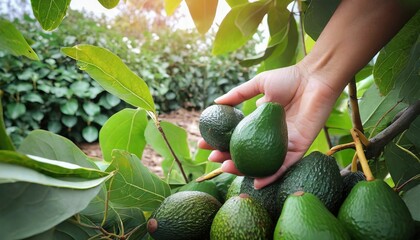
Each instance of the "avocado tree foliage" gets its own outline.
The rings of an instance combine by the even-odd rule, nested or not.
[[[104,48],[86,44],[62,48],[62,53],[77,61],[78,66],[110,93],[133,106],[122,110],[109,118],[100,130],[99,139],[104,160],[100,161],[87,156],[69,140],[47,131],[35,130],[24,139],[17,150],[5,131],[1,107],[0,117],[0,231],[5,239],[61,239],[65,237],[72,239],[104,238],[109,239],[147,239],[146,222],[151,213],[170,194],[172,189],[215,169],[218,165],[207,161],[209,151],[200,149],[193,153],[189,147],[185,130],[169,122],[160,122],[154,100],[145,81],[126,66],[120,57]],[[348,148],[355,148],[350,130],[355,127],[365,132],[364,150],[376,178],[386,178],[387,182],[401,193],[415,220],[420,222],[420,209],[417,203],[420,196],[420,117],[420,74],[420,12],[418,11],[400,32],[381,50],[377,56],[355,76],[355,84],[341,94],[334,107],[324,129],[316,139],[308,152],[315,150],[323,152],[334,150],[334,157],[343,169],[352,162],[354,150],[342,150]],[[266,49],[259,55],[241,62],[244,66],[258,65],[260,71],[292,65],[301,59],[311,48],[338,4],[338,0],[320,1],[261,0],[251,2],[225,0],[231,8],[219,26],[213,45],[213,54],[224,54],[239,49],[254,36],[259,26],[263,24],[268,27],[269,34]],[[34,15],[44,30],[51,31],[59,26],[67,12],[71,0],[31,0]],[[0,48],[13,55],[26,57],[35,61],[40,60],[22,34],[8,21],[0,19]],[[197,30],[204,35],[212,27],[219,0],[185,0]],[[142,164],[141,160],[146,143],[163,156],[164,179],[160,178]],[[169,16],[177,9],[182,0],[165,0],[165,11]],[[242,108],[245,113],[254,111],[256,98],[243,103]],[[114,8],[120,0],[98,0],[105,8]],[[351,119],[359,119],[362,126],[353,126],[358,122]]]

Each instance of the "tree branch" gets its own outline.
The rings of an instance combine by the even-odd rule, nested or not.
[[[394,122],[386,128],[379,133],[374,137],[370,139],[370,144],[366,151],[366,156],[369,158],[377,157],[388,142],[389,143],[393,139],[399,134],[408,129],[410,125],[420,114],[420,100],[418,100],[409,106],[396,118]]]
[[[362,123],[360,115],[358,102],[357,95],[357,90],[355,77],[353,77],[351,81],[348,83],[349,97],[350,101],[350,105],[352,113],[351,115],[352,119],[353,127],[357,129],[361,132],[363,133],[364,132]]]

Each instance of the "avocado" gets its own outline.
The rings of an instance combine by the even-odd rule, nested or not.
[[[376,239],[386,240],[411,239],[415,231],[415,226],[411,215],[407,207],[399,195],[395,192],[382,180],[377,179],[370,181],[360,181],[355,185],[345,200],[339,210],[338,219],[342,222],[353,239],[361,239],[365,240]]]
[[[337,164],[334,157],[326,155],[315,150],[300,160],[291,167],[286,172],[280,180],[277,196],[277,206],[281,209],[286,198],[291,194],[298,191],[302,191],[313,194],[319,198],[331,212],[335,214],[338,210],[341,204],[342,200],[343,181]]]
[[[197,191],[182,191],[173,194],[166,198],[162,203],[152,214],[147,223],[147,230],[153,239],[160,240],[165,240],[169,239],[173,240],[200,239],[206,239],[208,238],[212,222],[214,217],[221,206],[221,203],[215,198],[209,194]]]
[[[345,199],[347,197],[351,190],[358,182],[367,180],[363,172],[359,171],[355,171],[357,172],[351,172],[343,177],[343,199]]]
[[[262,240],[267,239],[272,239],[272,221],[267,211],[247,194],[241,194],[238,196],[234,196],[227,200],[219,210],[216,215],[211,226],[210,235],[210,240],[245,240],[258,239]]]
[[[286,239],[303,239],[308,240],[312,239],[316,240],[320,239],[324,240],[335,239],[350,240],[350,237],[342,224],[325,206],[316,196],[310,193],[306,193],[302,191],[299,191],[288,196],[283,206],[281,214],[275,227],[273,239],[275,240]]]
[[[203,138],[209,145],[218,150],[223,151],[229,151],[229,146],[231,138],[232,133],[237,125],[244,117],[243,113],[240,110],[228,105],[216,105],[218,104],[207,107],[201,114],[199,120],[199,127],[200,133]]]
[[[282,106],[276,103],[266,102],[258,107],[249,115],[242,119],[233,131],[230,143],[230,151],[231,157],[237,169],[246,176],[253,177],[265,177],[273,174],[282,166],[288,147],[288,135],[285,117],[285,112]]]
[[[227,192],[231,185],[234,180],[235,178],[236,180],[237,175],[232,174],[228,173],[223,173],[219,175],[208,181],[215,183],[216,186],[218,190],[219,194],[223,200],[222,199],[221,203],[224,203],[226,199]]]
[[[279,187],[279,180],[261,189],[254,189],[254,178],[248,177],[245,176],[242,182],[240,189],[240,193],[246,193],[265,208],[272,218],[273,222],[276,222],[280,214],[281,210],[276,204],[277,195],[277,191]]]
[[[225,200],[224,199],[220,193],[215,183],[211,181],[206,181],[200,182],[192,181],[188,183],[179,188],[177,192],[184,191],[198,191],[207,193],[214,197],[221,203]]]
[[[241,193],[241,186],[244,179],[244,176],[237,176],[233,181],[230,186],[227,192],[226,196],[226,200],[227,200],[232,197],[237,196]]]

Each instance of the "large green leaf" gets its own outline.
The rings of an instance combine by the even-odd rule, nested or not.
[[[407,106],[407,104],[400,102],[398,98],[398,92],[394,90],[385,96],[381,96],[378,89],[377,89],[376,85],[372,85],[365,93],[363,97],[361,98],[359,106],[360,114],[363,126],[365,130],[370,133],[370,135],[374,136],[386,127],[392,120],[396,114]]]
[[[170,189],[168,184],[163,181],[156,175],[143,165],[138,157],[125,151],[115,149],[112,154],[113,161],[106,171],[111,172],[116,171],[116,173],[112,180],[107,183],[107,187],[110,195],[110,201],[117,207],[136,207],[141,209],[144,211],[154,211],[166,197],[170,195]]]
[[[164,0],[165,10],[167,15],[169,16],[173,14],[180,4],[181,4],[182,0]]]
[[[340,2],[339,0],[325,0],[321,1],[317,0],[312,0],[314,1],[310,1],[310,5],[305,13],[304,20],[305,31],[312,39],[316,40],[319,36],[333,14],[335,10]]]
[[[0,230],[3,239],[22,239],[45,231],[83,210],[96,195],[100,189],[100,185],[92,188],[80,190],[65,188],[52,187],[48,186],[25,182],[18,182],[14,183],[0,184]]]
[[[61,23],[66,14],[69,5],[71,0],[31,0],[32,8],[34,14],[36,18],[41,25],[43,29],[49,31],[53,30],[58,27]]]
[[[63,137],[53,133],[43,130],[34,130],[23,140],[20,146],[18,151],[22,153],[41,157],[49,159],[59,160],[59,161],[71,163],[84,167],[89,168],[98,168],[74,143],[67,139]]]
[[[139,77],[126,66],[120,58],[108,50],[103,48],[90,45],[79,45],[72,47],[62,48],[62,52],[68,56],[78,61],[82,70],[84,70],[106,90],[130,104],[134,106],[144,108],[145,110],[155,112],[154,102],[147,85],[144,80]]]
[[[231,8],[232,8],[239,5],[243,4],[247,4],[248,2],[248,0],[226,0],[226,1]]]
[[[111,9],[117,6],[119,2],[119,0],[98,0],[102,6],[108,9]]]
[[[420,184],[419,184],[408,191],[403,194],[402,197],[404,201],[409,209],[412,217],[415,221],[420,222],[420,206],[419,202],[420,196]]]
[[[410,125],[406,132],[405,131],[405,135],[410,142],[416,147],[417,151],[419,151],[420,153],[420,116],[418,116]]]
[[[191,16],[197,29],[201,34],[205,34],[210,28],[213,22],[217,8],[218,0],[186,0],[187,5]]]
[[[101,233],[98,229],[95,229],[91,227],[85,226],[80,224],[72,217],[61,223],[46,231],[26,239],[24,240],[64,240],[62,239],[71,240],[75,240],[88,239],[93,236],[98,235]],[[87,219],[82,216],[83,222],[87,222],[91,226],[95,225]]]
[[[253,35],[244,36],[239,28],[236,24],[236,20],[242,11],[248,4],[240,5],[236,6],[230,10],[221,23],[217,32],[214,40],[212,52],[214,55],[218,55],[230,52],[235,50],[239,48],[245,44]]]
[[[101,149],[105,161],[110,162],[112,161],[111,152],[112,154],[113,149],[122,149],[134,154],[141,159],[144,148],[145,148],[146,142],[144,134],[148,121],[146,111],[139,109],[124,109],[110,117],[108,120],[100,130],[99,139]]]
[[[409,58],[406,65],[403,68],[401,72],[397,77],[396,90],[399,91],[399,97],[410,103],[420,100],[420,39],[420,32],[419,30],[418,39],[414,44],[409,54]]]
[[[21,33],[17,30],[13,24],[6,20],[0,18],[0,49],[5,50],[16,56],[25,56],[33,60],[40,60],[35,52],[29,45]]]
[[[103,177],[109,175],[106,173],[98,170],[94,168],[88,168],[77,165],[72,163],[53,160],[36,156],[29,155],[27,156],[23,154],[17,152],[4,150],[0,150],[0,163],[17,165],[31,169],[39,172],[46,175],[56,177],[81,177],[89,179],[93,179]]]
[[[420,159],[412,153],[406,149],[392,142],[391,142],[384,148],[384,156],[387,167],[394,182],[397,187],[398,187],[406,183],[410,179],[415,176],[420,174]],[[411,188],[420,183],[420,179],[412,181],[404,186],[404,190],[407,190]]]
[[[235,24],[241,32],[243,36],[247,37],[248,36],[252,36],[256,31],[263,18],[267,13],[269,9],[271,1],[263,0],[264,1],[259,1],[246,4],[241,7],[240,11],[235,20]]]
[[[418,50],[413,50],[412,54],[410,52],[419,37],[420,31],[419,24],[420,26],[420,12],[418,12],[390,42],[381,50],[373,70],[375,82],[379,89],[382,95],[387,95],[392,90],[397,82],[401,81],[406,82],[410,82],[411,80],[404,79],[412,74],[417,75],[418,80],[418,71],[413,68],[408,65],[416,65],[415,61],[418,61]],[[407,64],[409,58],[411,58],[411,64]],[[400,74],[403,69],[405,69],[405,74]]]
[[[15,149],[15,148],[10,138],[6,132],[5,127],[3,115],[3,110],[1,98],[1,93],[0,96],[0,150],[9,150],[14,151]]]

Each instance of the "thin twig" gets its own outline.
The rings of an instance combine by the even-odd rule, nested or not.
[[[359,160],[362,167],[363,173],[365,174],[366,178],[367,181],[371,181],[374,180],[374,177],[372,173],[368,164],[368,162],[364,152],[363,146],[359,138],[359,134],[353,129],[350,130],[353,139],[355,143],[356,150],[357,156]]]
[[[363,127],[360,115],[358,101],[357,94],[357,90],[355,77],[354,76],[348,84],[349,96],[349,97],[352,114],[351,113],[352,117],[353,128],[359,129],[358,130],[362,133],[364,133]]]

